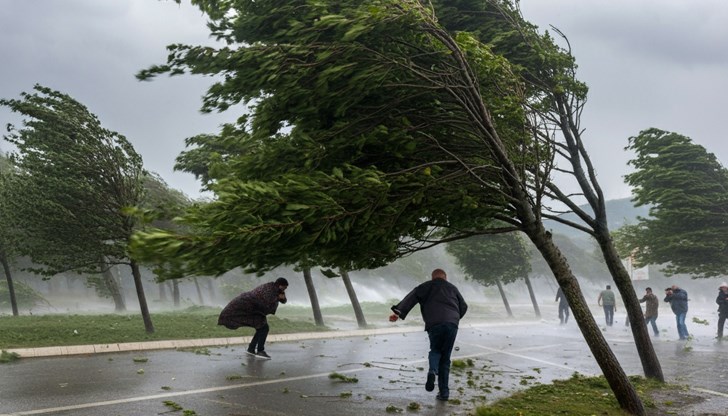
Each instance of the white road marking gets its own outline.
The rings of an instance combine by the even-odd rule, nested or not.
[[[702,392],[717,396],[724,397],[728,398],[728,394],[711,390],[701,388],[691,387],[689,389]]]
[[[123,404],[141,401],[161,399],[195,394],[216,392],[279,383],[303,380],[328,376],[331,372],[310,375],[284,378],[280,379],[268,380],[242,384],[215,387],[177,392],[164,393],[153,395],[134,397],[123,399],[86,403],[82,404],[58,407],[16,412],[8,414],[0,414],[0,416],[16,416],[35,415],[74,410],[113,405]],[[360,368],[348,370],[340,371],[338,373],[349,373],[363,370]]]
[[[476,344],[463,343],[467,345],[490,351],[489,354],[495,354],[495,353],[507,355],[520,358],[527,360],[536,362],[550,366],[564,369],[576,372],[577,371],[583,374],[591,376],[598,375],[593,373],[586,373],[575,368],[528,356],[504,350],[496,349]],[[552,344],[554,345],[549,345],[530,347],[519,350],[517,351],[526,351],[544,349],[548,348],[563,347],[563,344]],[[469,356],[478,356],[484,354],[472,354]]]

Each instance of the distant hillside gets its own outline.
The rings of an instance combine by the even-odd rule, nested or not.
[[[635,207],[630,198],[619,199],[606,201],[607,218],[610,230],[613,231],[627,224],[635,224],[638,216],[644,217],[648,216],[649,207]],[[576,240],[586,239],[586,235],[579,231],[559,223],[552,221],[544,221],[544,225],[554,233],[564,235]],[[563,218],[576,223],[584,224],[575,214],[570,213],[562,215]],[[580,207],[589,213],[593,212],[587,204]]]

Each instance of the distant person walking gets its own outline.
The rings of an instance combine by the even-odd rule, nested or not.
[[[219,315],[218,324],[234,330],[243,326],[255,328],[255,333],[247,349],[247,354],[262,359],[272,359],[265,351],[265,344],[269,330],[266,316],[275,313],[279,304],[288,302],[284,292],[288,286],[288,281],[280,276],[276,281],[263,284],[248,292],[242,293],[228,303]]]
[[[616,311],[616,298],[614,293],[611,289],[611,285],[606,285],[606,289],[600,292],[599,296],[597,301],[599,306],[602,306],[604,311],[606,324],[608,327],[613,325],[614,312]]]
[[[718,311],[719,315],[718,324],[717,338],[720,342],[722,339],[725,322],[728,317],[728,283],[724,282],[720,285],[718,295],[716,299],[716,303],[718,304]]]
[[[444,401],[449,400],[449,376],[451,361],[451,354],[457,334],[459,322],[467,311],[467,305],[456,286],[448,282],[446,273],[441,269],[435,269],[431,275],[431,280],[417,286],[402,299],[398,304],[391,307],[393,314],[388,318],[392,322],[404,319],[415,305],[419,303],[421,312],[429,338],[430,350],[428,355],[429,367],[425,387],[426,391],[433,391],[436,378],[439,390],[436,399]]]
[[[558,316],[560,320],[560,324],[566,324],[570,315],[568,302],[560,286],[556,293],[555,301],[559,301],[558,310]]]
[[[638,301],[641,303],[646,303],[646,309],[644,313],[645,324],[651,324],[653,330],[654,336],[659,337],[659,331],[656,324],[656,320],[658,315],[659,302],[657,298],[653,293],[651,288],[647,287],[645,290],[645,295]]]
[[[685,321],[688,310],[688,293],[676,285],[674,285],[665,289],[666,296],[664,299],[665,302],[669,302],[672,310],[676,317],[676,322],[678,334],[680,340],[687,340],[689,336]]]

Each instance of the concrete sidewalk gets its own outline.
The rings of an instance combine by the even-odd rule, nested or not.
[[[140,342],[82,345],[7,349],[6,351],[17,354],[22,358],[94,354],[150,350],[173,349],[230,346],[248,344],[253,336],[238,337],[197,339],[169,340]],[[360,337],[385,334],[397,334],[423,331],[422,326],[402,325],[396,325],[391,327],[355,330],[313,332],[301,333],[279,334],[268,335],[267,342],[282,342],[306,340],[354,337]]]

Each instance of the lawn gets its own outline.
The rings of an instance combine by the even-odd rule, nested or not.
[[[514,416],[581,415],[626,416],[630,414],[621,410],[604,376],[588,377],[576,374],[567,380],[555,380],[550,384],[539,384],[488,405],[475,408],[475,416]],[[687,397],[684,386],[665,384],[633,375],[630,379],[644,405],[647,415],[654,416],[660,415],[681,414],[679,407],[674,405],[680,402],[683,396]],[[663,398],[670,397],[669,401]]]
[[[153,341],[158,340],[231,337],[252,335],[254,331],[248,327],[232,331],[217,325],[217,318],[221,308],[193,306],[188,308],[176,311],[152,312],[151,316],[156,333],[146,335],[141,316],[138,312],[115,314],[56,314],[12,316],[8,314],[0,314],[0,350],[18,348]],[[330,330],[334,327],[349,329],[358,328],[352,306],[346,305],[321,308],[325,323],[328,327],[315,327],[310,306],[282,305],[275,316],[268,316],[272,334],[323,331]],[[368,325],[387,326],[390,307],[397,299],[386,302],[362,302],[361,306]],[[468,312],[468,320],[492,320],[507,319],[501,306],[472,304]],[[410,315],[404,324],[423,325],[418,313]],[[533,319],[533,311],[527,306],[515,319]]]
[[[42,315],[0,316],[0,350],[4,349],[34,347],[136,342],[160,340],[232,337],[252,335],[254,330],[250,328],[243,328],[233,331],[217,325],[217,319],[220,308],[193,307],[175,312],[151,313],[155,330],[154,334],[146,334],[140,313],[92,315],[71,314],[65,315],[58,314]],[[268,316],[272,334],[318,331],[330,330],[325,327],[317,327],[307,318],[284,317]]]

